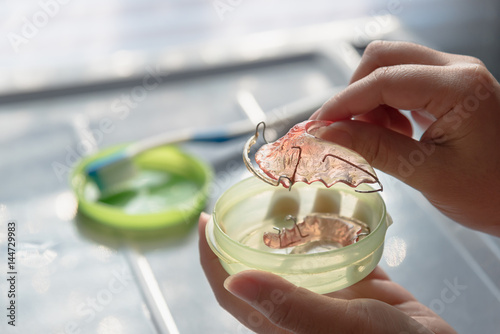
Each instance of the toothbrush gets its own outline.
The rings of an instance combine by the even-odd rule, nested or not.
[[[120,184],[136,175],[137,170],[133,161],[134,157],[149,150],[160,146],[178,144],[185,142],[224,142],[239,137],[252,131],[253,126],[248,121],[235,123],[230,127],[211,130],[197,131],[193,129],[186,129],[156,136],[145,139],[127,146],[120,150],[114,153],[90,163],[85,170],[87,174],[94,182],[102,194],[107,193],[114,192]]]
[[[86,169],[87,176],[96,184],[102,195],[115,192],[117,188],[138,173],[132,158],[149,150],[160,146],[176,144],[187,142],[224,142],[255,131],[256,120],[250,114],[255,114],[256,104],[255,98],[250,104],[250,93],[244,92],[238,99],[239,104],[248,115],[249,119],[238,121],[220,128],[206,130],[184,129],[170,133],[162,134],[145,139],[127,146],[120,150],[110,155],[90,163]],[[286,110],[286,120],[290,122],[311,114],[316,110],[333,94],[329,90],[328,95],[323,94],[298,100],[276,110]],[[263,118],[269,118],[268,127],[284,121],[283,116],[277,113],[272,117],[273,111],[266,117],[263,112],[256,112]]]

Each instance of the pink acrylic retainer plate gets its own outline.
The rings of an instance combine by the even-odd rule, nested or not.
[[[255,155],[255,160],[259,166],[260,170],[254,168],[248,155],[251,147],[255,144],[259,135],[258,130],[260,123],[257,127],[255,135],[247,141],[243,154],[244,161],[248,169],[256,176],[265,182],[275,186],[281,184],[288,189],[296,182],[304,182],[308,184],[318,181],[323,183],[327,188],[340,181],[354,188],[363,183],[377,183],[381,189],[367,191],[355,190],[359,192],[374,192],[382,190],[382,186],[373,169],[364,158],[352,150],[314,136],[315,131],[321,127],[327,126],[333,122],[308,120],[295,125],[286,135],[274,142],[263,145]]]
[[[287,220],[294,220],[294,227],[289,229],[285,228],[280,229],[275,228],[279,233],[264,233],[263,240],[266,245],[271,248],[279,249],[304,245],[309,243],[308,248],[320,246],[327,249],[344,247],[357,242],[359,238],[368,235],[370,231],[369,227],[364,223],[354,218],[343,217],[332,213],[313,213],[306,216],[302,222],[297,223],[295,217],[291,216],[286,217]],[[291,253],[299,253],[305,250],[303,248],[295,248]]]

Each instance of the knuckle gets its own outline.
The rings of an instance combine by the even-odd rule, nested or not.
[[[475,70],[473,79],[477,82],[485,82],[489,84],[493,84],[494,79],[492,75],[484,65],[485,64],[478,64]]]
[[[380,53],[380,52],[384,50],[389,42],[381,40],[373,40],[375,41],[371,41],[366,47],[364,53],[365,55],[370,56],[376,55]]]
[[[394,41],[374,40],[367,45],[363,54],[363,57],[369,58],[373,63],[378,64],[382,63],[381,59],[388,55],[398,54],[409,48],[417,48],[424,47],[410,42],[400,41]]]
[[[464,56],[466,61],[467,62],[471,64],[479,65],[483,67],[485,67],[485,64],[478,58],[471,56]]]
[[[480,80],[484,80],[488,79],[490,75],[489,72],[484,65],[479,64],[475,63],[474,64],[468,63],[467,64],[463,64],[460,66],[461,68],[462,75],[466,78],[468,82],[476,82]]]
[[[479,86],[483,86],[490,90],[496,85],[496,80],[494,77],[484,65],[479,63],[473,64],[470,63],[466,64],[460,64],[460,70],[464,81],[468,83],[466,92],[470,93],[470,91],[475,89]]]
[[[390,80],[396,73],[399,69],[399,66],[383,66],[385,67],[380,67],[375,69],[372,73],[371,75],[373,80],[378,84],[382,84]]]
[[[369,43],[363,52],[362,61],[368,61],[373,63],[377,65],[378,64],[380,63],[380,59],[382,56],[382,54],[386,52],[388,43],[391,43],[389,42],[380,40],[376,40]]]

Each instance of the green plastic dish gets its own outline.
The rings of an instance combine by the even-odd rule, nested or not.
[[[211,218],[206,228],[208,243],[228,273],[232,274],[249,269],[263,270],[277,274],[297,285],[318,293],[328,293],[352,285],[368,275],[377,266],[382,254],[386,231],[392,220],[388,214],[383,200],[378,193],[357,193],[354,189],[342,184],[327,188],[319,182],[308,185],[296,182],[290,192],[282,187],[274,187],[252,177],[240,182],[226,191],[217,201]],[[271,249],[264,244],[262,238],[264,232],[273,232],[273,226],[291,228],[294,222],[286,222],[285,217],[291,214],[301,219],[312,212],[324,213],[328,212],[358,219],[366,223],[370,227],[371,233],[359,241],[346,247],[334,249],[316,248],[301,254],[290,253],[290,249]],[[358,189],[367,190],[373,189],[366,185],[360,185]]]
[[[129,181],[125,190],[106,198],[100,198],[100,194],[95,185],[86,175],[85,171],[88,164],[95,160],[111,154],[125,146],[111,147],[81,161],[72,172],[70,182],[78,200],[79,211],[99,222],[110,226],[132,230],[148,230],[178,226],[183,224],[187,226],[198,216],[205,206],[207,197],[207,191],[212,173],[210,168],[204,163],[174,146],[165,146],[153,149],[134,157],[134,162],[138,170],[138,175]]]

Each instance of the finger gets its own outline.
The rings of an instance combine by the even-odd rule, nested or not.
[[[279,327],[297,333],[336,333],[347,332],[349,319],[345,319],[347,311],[347,302],[342,300],[334,300],[325,296],[313,293],[303,288],[299,288],[280,277],[266,272],[256,271],[244,271],[230,277],[225,284],[229,291],[251,305],[273,323]],[[333,329],[329,324],[339,324]]]
[[[407,117],[398,110],[386,105],[382,105],[367,113],[357,116],[354,119],[374,124],[391,130],[405,135],[411,137],[413,132],[411,124]]]
[[[390,280],[390,278],[384,270],[379,266],[377,266],[368,276],[363,279],[364,280],[376,279],[385,280]]]
[[[218,258],[213,252],[210,248],[207,242],[206,237],[205,231],[206,225],[210,217],[207,213],[201,213],[198,226],[199,236],[199,246],[200,260],[201,264],[210,283],[214,292],[222,291],[222,284],[229,275],[222,267]]]
[[[449,53],[441,52],[415,43],[399,41],[383,41],[380,40],[371,42],[366,48],[361,60],[351,79],[350,84],[366,76],[379,67],[384,67],[408,64],[414,64],[438,66],[445,66],[460,63],[475,64],[484,66],[481,60],[474,57]]]
[[[381,267],[377,266],[372,272],[359,282],[347,288],[334,292],[328,294],[328,296],[345,299],[368,298],[376,299],[387,303],[390,305],[396,305],[409,300],[417,300],[409,292],[397,284],[391,281],[389,277]]]
[[[398,109],[415,110],[421,109],[441,94],[445,92],[445,98],[459,96],[458,92],[463,89],[479,67],[485,67],[479,59],[473,57],[440,52],[417,44],[402,42],[375,41],[370,44],[365,51],[360,64],[352,76],[351,83],[346,90],[330,99],[319,109],[311,115],[310,119],[324,119],[333,121],[351,118],[353,115],[365,113],[379,105],[386,104]],[[439,98],[433,106],[435,110],[431,111],[437,118],[451,108],[448,104],[453,101]],[[460,68],[467,71],[461,71],[465,76],[461,82],[456,82],[456,71]],[[359,109],[354,107],[363,105],[362,101],[372,106]],[[457,94],[450,94],[454,91],[446,90],[447,86],[455,88]],[[448,102],[447,105],[440,105],[440,101]],[[361,92],[371,92],[366,96]],[[433,92],[434,88],[440,88],[439,90]],[[414,108],[408,105],[420,106]],[[472,76],[466,74],[472,72]],[[351,113],[348,109],[354,109]]]
[[[198,228],[199,234],[199,242],[200,262],[211,287],[217,300],[221,306],[234,316],[237,320],[250,329],[256,332],[269,332],[276,327],[262,315],[249,305],[227,291],[224,287],[224,282],[229,276],[220,263],[219,259],[211,250],[207,242],[205,232],[205,228],[210,216],[203,212],[200,216]]]
[[[442,148],[432,143],[422,143],[399,133],[368,123],[357,121],[339,121],[325,127],[320,128],[315,132],[315,136],[334,142],[358,152],[362,156],[374,167],[398,178],[413,187],[422,191],[430,188],[442,176],[435,157],[440,157],[440,154],[431,154],[435,152],[441,152]]]
[[[353,75],[351,79],[351,83],[356,81],[366,76],[379,67],[384,67],[405,64],[440,65],[445,65],[454,59],[453,55],[437,51],[424,46],[408,42],[380,41],[372,41],[367,47],[364,52],[360,63]]]
[[[405,303],[394,306],[399,310],[409,315],[424,326],[428,328],[433,328],[434,333],[453,334],[457,334],[457,332],[445,321],[430,309],[422,304],[416,301],[410,301]]]
[[[391,305],[398,305],[408,301],[417,301],[411,293],[395,282],[385,279],[370,278],[372,279],[365,279],[347,288],[328,294],[328,296],[349,300],[363,298],[375,299]]]
[[[381,105],[385,104],[397,109],[406,110],[426,110],[438,118],[448,112],[461,102],[462,98],[470,94],[469,80],[474,80],[479,65],[442,66],[438,67],[423,65],[401,65],[395,66],[378,68],[367,76],[350,85],[344,90],[330,99],[321,107],[316,119],[323,119],[333,121],[344,119],[349,119],[357,115],[363,114]],[[457,72],[461,72],[461,77],[457,76]]]
[[[398,332],[412,328],[421,329],[423,333],[431,333],[405,314],[383,302],[367,299],[360,299],[349,301],[320,295],[294,285],[282,278],[267,272],[257,271],[244,271],[230,277],[225,284],[227,289],[237,296],[251,305],[277,326],[295,333],[387,333]]]
[[[446,67],[439,67],[424,65],[401,65],[395,66],[379,68],[363,78],[350,85],[344,90],[327,101],[320,109],[315,118],[333,121],[347,119],[367,112],[385,104],[397,109],[406,110],[426,110],[438,118],[454,107],[468,86],[456,81],[456,68]],[[469,72],[473,73],[474,69]]]

